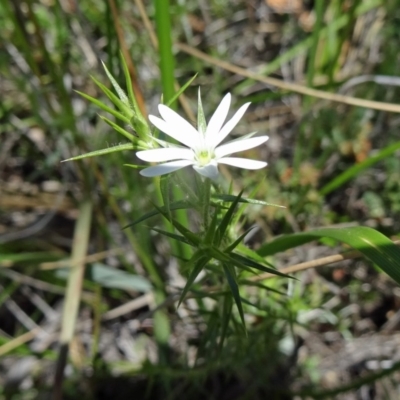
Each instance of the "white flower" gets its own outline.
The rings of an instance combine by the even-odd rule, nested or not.
[[[232,97],[229,93],[224,97],[206,127],[199,91],[198,129],[196,129],[188,122],[167,106],[160,104],[158,108],[162,119],[150,114],[149,119],[158,129],[187,147],[160,142],[167,147],[136,152],[139,159],[149,162],[166,162],[162,164],[141,170],[140,174],[147,177],[153,177],[169,173],[190,165],[199,173],[204,176],[213,179],[218,178],[218,164],[225,164],[246,169],[255,170],[267,166],[266,162],[234,157],[226,157],[232,154],[253,148],[267,141],[269,136],[252,137],[255,132],[240,138],[221,145],[220,144],[237,124],[244,114],[250,103],[244,104],[229,121],[225,123]]]

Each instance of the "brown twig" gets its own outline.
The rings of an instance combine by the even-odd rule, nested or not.
[[[242,76],[277,87],[281,89],[294,92],[305,95],[327,100],[355,106],[390,112],[400,113],[400,105],[390,103],[367,100],[323,91],[311,88],[290,82],[286,82],[275,78],[266,77],[245,69],[224,61],[215,58],[192,47],[182,43],[177,43],[176,45],[179,50],[191,55],[213,65]]]
[[[344,260],[357,258],[363,256],[362,252],[356,251],[350,251],[339,254],[323,257],[318,259],[300,263],[289,266],[280,269],[278,271],[286,274],[293,273],[330,264]],[[258,281],[271,278],[277,276],[271,273],[266,273],[258,275],[248,279],[254,281]],[[400,240],[392,242],[396,245],[400,246]]]

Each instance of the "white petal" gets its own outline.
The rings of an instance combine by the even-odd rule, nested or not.
[[[194,154],[191,149],[177,148],[161,148],[157,149],[153,149],[142,151],[137,152],[136,155],[141,160],[149,162],[161,162],[180,159],[193,160],[194,158]]]
[[[256,147],[265,142],[270,138],[267,136],[259,136],[261,137],[256,137],[248,139],[232,141],[220,146],[215,149],[215,156],[218,158],[223,157],[230,154],[246,150]]]
[[[162,104],[161,103],[158,107],[160,114],[167,124],[170,126],[173,131],[178,131],[181,136],[187,143],[179,139],[176,139],[185,144],[191,148],[194,142],[198,141],[199,135],[197,129],[172,109]]]
[[[147,177],[153,177],[162,175],[170,173],[180,169],[189,165],[193,164],[193,162],[188,160],[177,160],[179,161],[174,161],[167,163],[147,168],[140,171],[140,175]]]
[[[211,161],[208,165],[201,167],[199,167],[195,165],[193,165],[193,167],[196,171],[197,172],[202,175],[213,180],[215,180],[219,175],[217,163],[215,161]]]
[[[184,129],[176,124],[170,123],[163,120],[162,119],[152,115],[149,115],[149,119],[152,123],[154,125],[160,130],[179,142],[189,147],[193,147],[193,143],[197,143],[197,139],[198,135],[197,131],[194,127],[187,123],[190,128]]]
[[[229,92],[224,97],[211,118],[207,126],[205,136],[208,141],[208,139],[216,136],[222,127],[228,114],[229,109],[231,101],[231,96]]]
[[[264,162],[255,160],[240,158],[235,158],[225,157],[227,158],[222,158],[217,162],[220,163],[225,164],[241,168],[253,170],[260,169],[268,165],[266,164],[268,163]]]
[[[210,144],[214,147],[216,146],[224,140],[226,136],[230,133],[240,120],[243,116],[247,109],[250,104],[251,103],[247,103],[242,106],[239,109],[234,115],[223,127],[214,137],[210,137]]]

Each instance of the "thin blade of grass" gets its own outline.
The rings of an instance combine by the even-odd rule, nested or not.
[[[65,298],[62,316],[62,321],[60,337],[59,341],[60,345],[59,355],[57,363],[54,386],[57,396],[61,395],[61,390],[64,373],[64,369],[67,361],[68,347],[72,340],[74,335],[82,289],[85,267],[83,260],[87,254],[90,235],[90,230],[92,215],[92,202],[88,199],[84,199],[80,206],[78,219],[75,228],[72,249],[71,260],[74,266],[70,268],[70,271],[67,283]]]
[[[374,263],[398,283],[400,284],[400,249],[388,238],[379,232],[369,227],[357,226],[359,227],[339,228],[326,228],[302,233],[287,235],[278,238],[262,246],[257,252],[260,256],[267,256],[296,247],[317,239],[325,237],[331,238],[344,243],[350,246],[361,253],[368,259]]]
[[[364,170],[380,161],[385,159],[393,154],[400,149],[400,141],[388,146],[381,150],[376,154],[372,156],[367,158],[363,161],[349,168],[341,174],[325,185],[320,191],[320,195],[326,195],[338,188],[361,173]]]

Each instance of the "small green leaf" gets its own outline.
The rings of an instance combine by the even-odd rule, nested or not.
[[[242,279],[239,282],[240,284],[244,284],[250,286],[258,287],[258,288],[273,292],[274,293],[278,294],[281,296],[287,297],[289,295],[286,293],[266,285],[260,282],[252,281],[246,279]]]
[[[132,109],[115,95],[114,93],[103,84],[94,77],[92,75],[91,78],[96,84],[106,95],[114,105],[120,109],[120,110],[125,116],[126,117],[130,119],[134,116],[134,113]]]
[[[94,151],[77,156],[61,161],[62,162],[72,161],[86,158],[91,157],[100,156],[105,154],[109,154],[115,152],[123,151],[128,150],[133,150],[137,148],[133,145],[134,144],[128,143],[126,144],[122,144],[114,146],[104,149]]]
[[[205,235],[204,239],[204,243],[207,244],[212,244],[214,240],[217,242],[218,242],[218,240],[215,236],[216,232],[216,228],[218,220],[219,209],[217,208],[214,212],[214,214],[210,224]]]
[[[121,127],[112,121],[105,117],[100,115],[100,118],[103,120],[115,130],[122,135],[133,142],[137,141],[137,137],[130,133],[126,130]]]
[[[201,242],[201,239],[195,234],[189,230],[173,218],[171,220],[168,218],[168,214],[165,209],[154,204],[154,206],[175,228],[176,229],[184,236],[190,241],[194,243],[198,246]]]
[[[150,291],[152,287],[149,281],[145,278],[141,276],[131,274],[125,271],[120,270],[101,264],[97,263],[92,265],[89,269],[89,273],[92,280],[98,283],[104,287],[129,290],[134,290],[142,292],[146,292]]]
[[[239,254],[246,256],[260,263],[265,264],[271,267],[272,268],[274,268],[274,266],[262,257],[255,251],[249,248],[245,245],[240,243],[237,248]]]
[[[221,325],[221,335],[219,343],[219,352],[221,352],[223,347],[224,342],[226,337],[230,319],[231,318],[233,302],[232,301],[232,296],[228,295],[225,295],[224,297],[222,314],[221,317],[222,320]]]
[[[103,67],[109,79],[118,95],[120,99],[125,105],[129,107],[129,100],[122,88],[119,85],[115,79],[109,71],[104,62],[102,62]]]
[[[124,74],[130,102],[130,104],[134,111],[137,117],[142,117],[141,112],[139,108],[133,91],[133,87],[129,70],[125,59],[123,56],[122,52],[120,52],[120,56]]]
[[[164,207],[168,215],[169,220],[172,220],[172,216],[170,206],[170,174],[168,174],[160,177],[160,189],[164,205]]]
[[[139,170],[145,168],[145,167],[141,165],[129,164],[124,164],[122,165],[128,167],[138,170],[139,168]],[[128,227],[127,225],[126,227]]]
[[[247,198],[240,198],[238,202],[241,203],[245,203],[258,205],[271,206],[282,208],[287,208],[284,206],[266,202],[265,201]],[[212,194],[212,198],[218,201],[227,202],[231,203],[237,201],[237,196],[226,194]]]
[[[231,253],[242,241],[245,237],[251,230],[255,228],[255,226],[253,226],[248,229],[241,235],[240,235],[238,239],[237,239],[227,247],[224,251],[226,253]]]
[[[275,275],[287,278],[290,278],[294,279],[294,278],[286,274],[284,274],[275,269],[267,267],[249,258],[236,253],[231,253],[230,256],[236,266],[240,268],[244,265],[261,271],[264,272],[270,273]]]
[[[122,270],[116,269],[100,263],[95,263],[87,267],[87,274],[88,278],[104,287],[118,289],[129,290],[133,290],[141,292],[147,292],[151,290],[152,286],[148,280],[141,276],[132,274]],[[70,268],[62,268],[55,271],[55,275],[60,278],[66,279],[70,272]]]
[[[192,243],[183,236],[175,234],[171,232],[166,231],[155,227],[151,227],[150,229],[161,234],[176,240],[189,245],[193,245],[193,243]]]
[[[130,119],[125,116],[121,113],[116,110],[109,107],[97,99],[90,96],[82,92],[78,91],[75,92],[77,93],[91,102],[100,108],[104,111],[109,113],[113,115],[117,118],[128,124],[130,123]]]
[[[247,333],[242,305],[241,299],[238,286],[236,280],[236,275],[235,271],[233,267],[224,263],[223,266],[224,271],[229,285],[234,299],[239,312],[239,313],[244,331],[247,336]]]
[[[179,96],[186,90],[195,79],[196,78],[198,74],[196,73],[193,77],[180,88],[172,97],[167,103],[166,105],[169,106],[176,101]]]
[[[193,268],[188,278],[179,300],[178,305],[179,306],[185,297],[190,288],[201,271],[211,258],[210,256],[206,254],[202,251],[196,251],[188,262],[188,267]]]
[[[200,88],[199,86],[198,93],[198,122],[197,120],[198,130],[199,132],[204,135],[206,131],[207,127],[207,125],[206,121],[202,104]]]
[[[143,215],[139,218],[137,219],[133,222],[123,227],[122,229],[125,229],[133,226],[150,218],[160,214],[160,213],[157,209],[149,212]],[[178,201],[176,202],[171,203],[169,207],[171,211],[175,210],[184,209],[189,209],[194,207],[187,202],[185,201]],[[164,207],[160,207],[163,211],[167,212],[166,208]],[[127,166],[137,167],[138,166],[133,166],[129,164],[124,164]]]
[[[221,242],[223,238],[234,214],[235,209],[237,205],[240,200],[243,190],[237,195],[239,196],[236,196],[231,205],[225,214],[218,228],[220,240]],[[217,245],[218,246],[220,245],[220,241]]]

